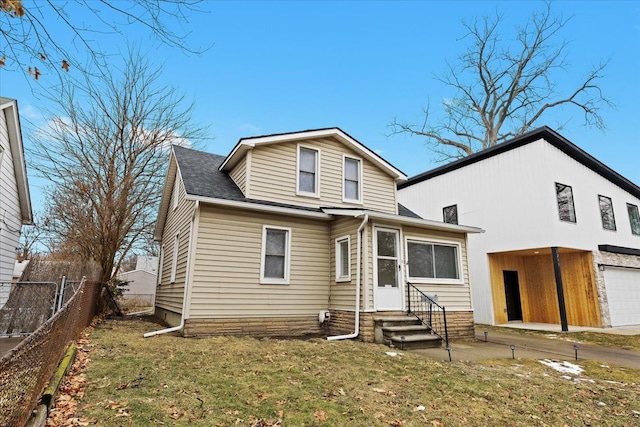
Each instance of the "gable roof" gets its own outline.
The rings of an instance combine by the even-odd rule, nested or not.
[[[397,185],[399,189],[404,188],[435,177],[445,174],[503,153],[542,139],[560,150],[570,157],[634,196],[640,199],[640,187],[607,166],[575,145],[551,128],[545,126],[531,131],[505,142],[450,163],[425,172],[410,178],[404,182]]]
[[[353,209],[325,207],[321,208],[313,208],[255,199],[246,198],[229,174],[220,167],[226,158],[219,155],[174,145],[170,155],[170,160],[164,187],[154,234],[155,240],[160,240],[163,230],[176,177],[180,176],[186,192],[188,199],[223,205],[241,207],[258,210],[287,213],[296,215],[311,216],[327,220],[331,219],[334,214],[342,214],[346,212],[357,212]],[[395,218],[399,221],[411,221],[415,225],[427,225],[432,228],[443,224],[425,220],[402,205],[398,203],[398,215],[387,214],[366,210],[367,214],[382,216],[387,219]],[[445,229],[459,232],[468,230],[459,229],[446,224]]]
[[[376,165],[397,181],[403,181],[408,178],[403,172],[396,168],[376,153],[337,127],[332,128],[325,128],[286,133],[275,134],[245,138],[241,138],[231,152],[220,166],[220,170],[225,171],[230,171],[246,154],[246,152],[259,145],[263,145],[294,141],[300,141],[317,138],[333,137]]]
[[[12,155],[15,176],[19,201],[20,211],[22,224],[30,226],[33,222],[33,218],[31,202],[27,176],[26,165],[17,102],[16,100],[3,97],[0,97],[0,111],[5,114],[7,125],[9,147]]]

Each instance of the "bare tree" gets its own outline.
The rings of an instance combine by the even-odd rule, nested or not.
[[[524,26],[516,28],[516,37],[513,41],[503,38],[504,16],[497,14],[493,17],[485,17],[469,23],[463,22],[466,32],[464,39],[469,40],[468,48],[454,64],[448,63],[446,72],[434,78],[457,91],[455,97],[442,101],[443,117],[440,121],[430,118],[430,107],[424,108],[424,121],[419,125],[394,120],[391,124],[392,133],[405,133],[426,138],[428,144],[443,160],[463,157],[498,144],[532,129],[550,109],[566,106],[582,112],[584,124],[601,129],[605,127],[600,111],[602,105],[612,105],[603,95],[599,83],[608,62],[602,62],[591,70],[573,86],[557,84],[558,72],[568,72],[569,64],[567,59],[568,41],[557,39],[571,18],[554,17],[548,2],[544,11],[534,13]]]
[[[8,70],[19,70],[37,80],[43,73],[60,74],[74,69],[87,72],[88,68],[85,62],[102,64],[106,53],[96,38],[105,35],[124,36],[125,32],[138,29],[153,35],[159,42],[189,52],[198,52],[186,43],[190,32],[177,32],[173,30],[187,23],[191,13],[200,11],[199,6],[202,0],[147,0],[125,1],[101,0],[80,0],[75,2],[44,0],[27,2],[22,0],[0,0],[0,37],[3,41],[0,45],[0,66]]]
[[[17,256],[19,260],[28,260],[37,254],[39,246],[44,244],[45,234],[45,230],[42,223],[42,212],[34,212],[33,217],[33,224],[28,226],[23,226],[21,229],[20,240],[20,244],[17,250]]]
[[[166,158],[170,144],[181,144],[201,138],[205,131],[191,124],[192,104],[184,106],[184,100],[173,88],[159,85],[160,68],[151,68],[148,62],[136,52],[127,57],[123,72],[112,71],[105,80],[86,79],[71,89],[65,89],[61,97],[60,112],[52,117],[48,127],[35,135],[34,148],[30,153],[34,161],[34,168],[55,185],[47,191],[47,230],[58,242],[52,249],[55,253],[82,260],[96,260],[103,272],[103,281],[108,280],[123,258],[137,245],[145,246],[152,233],[166,167]]]

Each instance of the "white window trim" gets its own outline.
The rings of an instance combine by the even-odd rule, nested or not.
[[[179,247],[180,236],[179,233],[175,235],[174,242],[172,260],[171,270],[170,283],[175,283],[176,279],[177,264]]]
[[[464,284],[464,269],[462,263],[462,246],[460,242],[435,239],[413,236],[405,236],[404,248],[406,256],[405,264],[406,268],[406,273],[408,281],[412,283],[425,284]],[[410,275],[408,257],[409,257],[408,244],[411,241],[421,243],[455,247],[457,255],[457,266],[459,279],[435,278],[411,277]]]
[[[164,258],[165,246],[161,244],[160,253],[158,268],[159,272],[158,270],[157,284],[158,286],[162,284],[163,266],[164,262]]]
[[[173,208],[174,212],[176,210],[178,206],[179,192],[179,176],[178,172],[176,172],[175,183],[174,181],[173,198],[174,196],[173,204]]]
[[[335,278],[336,282],[351,282],[351,248],[350,235],[346,235],[335,239]],[[346,240],[348,248],[347,255],[347,268],[348,270],[346,275],[340,275],[339,267],[341,264],[340,244]]]
[[[319,148],[302,144],[297,144],[297,153],[296,176],[296,194],[302,196],[309,197],[320,198],[320,162],[321,152]],[[300,150],[301,148],[317,152],[316,153],[315,176],[315,187],[316,191],[314,192],[301,191],[299,186],[300,184]]]
[[[292,229],[288,227],[284,227],[264,224],[262,232],[261,261],[260,266],[260,284],[281,284],[288,285],[290,282],[290,265],[291,251]],[[276,278],[264,277],[267,231],[268,229],[285,230],[287,234],[285,253],[284,278]]]
[[[343,202],[348,203],[352,203],[363,204],[363,162],[362,158],[357,157],[349,155],[343,154],[342,165],[342,198]],[[358,199],[351,199],[346,197],[345,175],[346,169],[345,165],[347,159],[354,160],[359,163],[358,174]]]

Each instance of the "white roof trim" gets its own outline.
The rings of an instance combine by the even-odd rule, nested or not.
[[[318,138],[334,137],[340,140],[351,148],[357,153],[369,160],[390,175],[397,181],[404,181],[408,178],[403,172],[396,168],[365,146],[338,128],[331,128],[327,129],[314,130],[267,136],[246,138],[242,137],[218,169],[222,171],[231,169],[242,157],[246,152],[258,145],[262,145]]]
[[[15,177],[16,178],[22,225],[33,225],[33,218],[29,187],[28,183],[26,166],[18,109],[16,100],[5,98],[0,98],[1,103],[0,109],[6,116],[9,145],[12,154]]]
[[[158,210],[158,215],[154,232],[154,241],[161,241],[164,228],[169,207],[169,204],[176,176],[180,173],[173,147],[171,147],[169,159],[169,164],[164,182],[165,182],[160,203]]]
[[[335,216],[361,216],[366,214],[372,219],[384,220],[424,228],[442,231],[446,231],[460,233],[484,233],[483,229],[475,227],[452,224],[431,220],[414,218],[368,210],[356,209],[322,209],[326,213]]]
[[[309,211],[293,208],[267,205],[263,204],[215,198],[200,196],[187,195],[186,200],[198,201],[202,203],[210,204],[228,207],[232,207],[250,210],[290,215],[328,220],[332,219],[332,215],[326,213]]]

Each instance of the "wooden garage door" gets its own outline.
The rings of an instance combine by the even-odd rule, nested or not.
[[[604,273],[605,287],[606,289],[612,326],[640,325],[640,269],[606,267]]]

